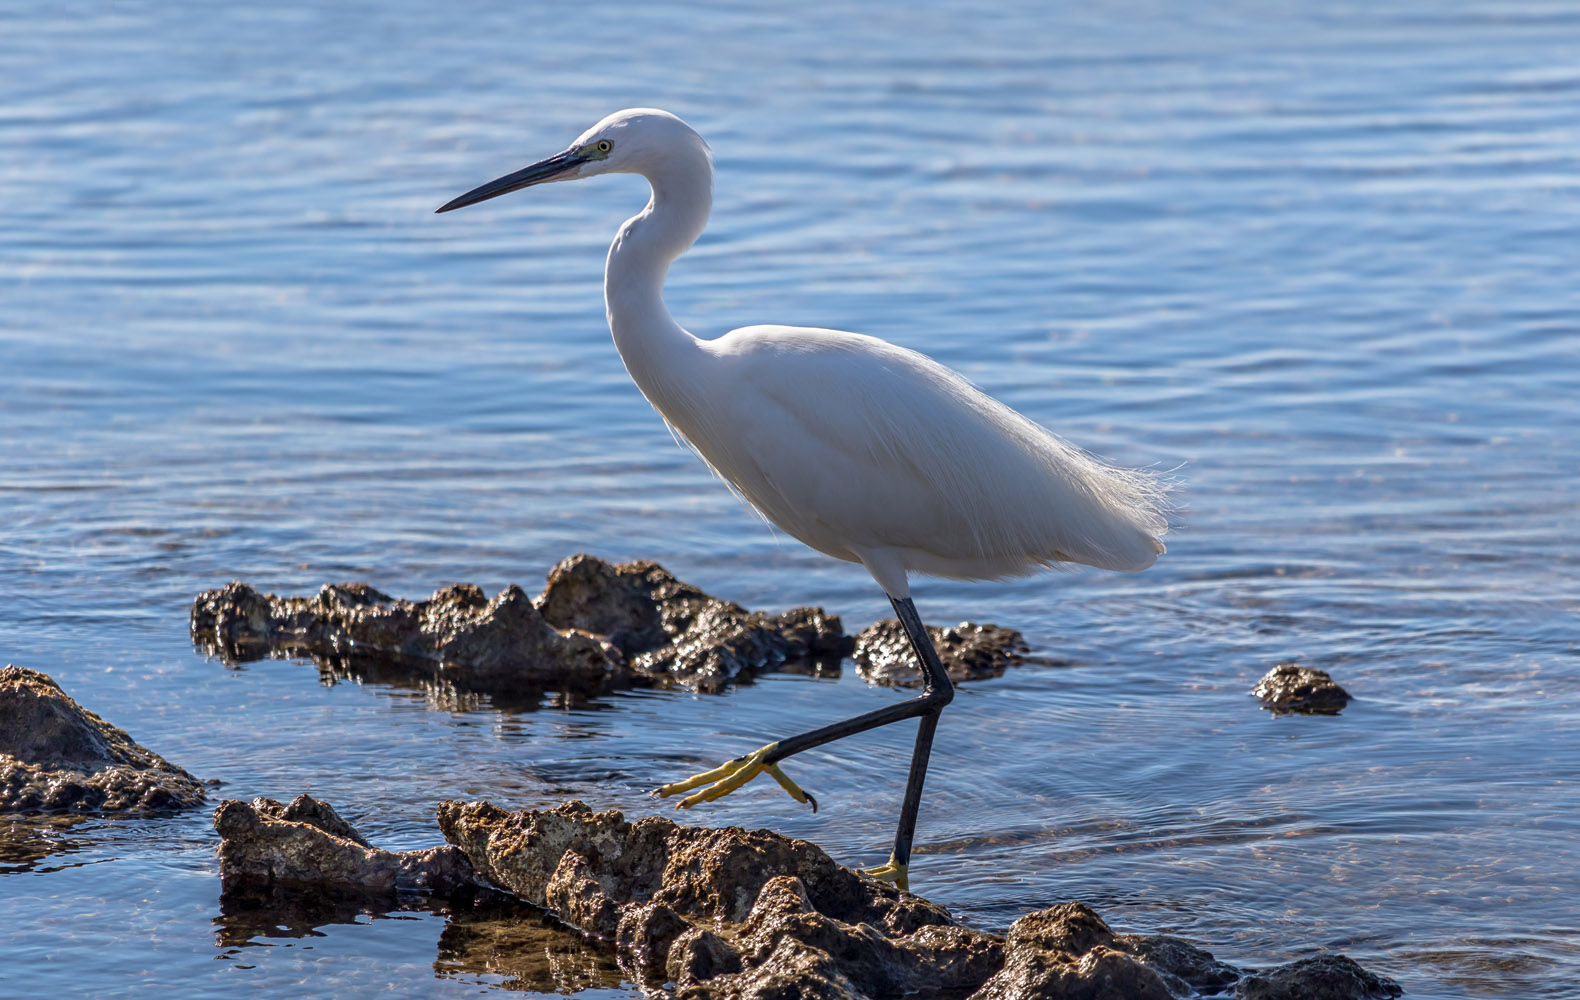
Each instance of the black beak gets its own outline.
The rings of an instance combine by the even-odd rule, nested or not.
[[[585,158],[579,152],[568,150],[480,186],[454,199],[437,209],[437,214],[464,207],[497,197],[525,187],[558,179],[584,162]]]

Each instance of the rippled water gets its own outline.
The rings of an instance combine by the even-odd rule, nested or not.
[[[1428,997],[1573,997],[1580,974],[1580,660],[1577,656],[1580,338],[1575,299],[1580,192],[1580,12],[1565,4],[1421,2],[1387,5],[1132,4],[1101,9],[771,9],[669,5],[60,3],[0,14],[0,657],[52,673],[77,699],[233,796],[319,794],[392,849],[434,844],[434,801],[469,796],[527,808],[572,797],[647,815],[649,787],[762,741],[893,701],[855,678],[774,677],[718,697],[633,692],[581,711],[444,710],[410,689],[320,682],[311,666],[271,662],[230,671],[190,649],[185,612],[194,593],[236,577],[284,593],[357,578],[409,597],[455,581],[537,588],[550,565],[572,552],[657,559],[683,579],[757,608],[823,604],[856,631],[888,610],[866,575],[770,533],[678,447],[626,377],[602,321],[601,264],[608,238],[645,197],[635,177],[540,189],[449,216],[430,213],[448,197],[554,150],[609,110],[641,103],[678,111],[711,140],[719,171],[713,226],[670,276],[670,307],[703,336],[764,320],[860,329],[939,357],[1040,422],[1121,463],[1179,470],[1183,506],[1167,557],[1139,577],[1077,571],[1004,586],[924,583],[917,604],[932,621],[993,620],[1023,629],[1046,664],[965,689],[944,717],[918,836],[915,885],[972,921],[998,929],[1029,908],[1081,897],[1123,929],[1181,932],[1237,964],[1272,963],[1339,948]],[[453,958],[472,917],[425,911],[256,927],[221,912],[207,815],[167,820],[13,825],[0,842],[0,993],[453,996],[491,988],[635,993],[593,957],[531,944],[493,966]],[[804,755],[793,771],[827,806],[813,817],[769,786],[730,797],[697,820],[770,826],[863,864],[886,857],[912,734],[898,726]],[[1246,692],[1281,660],[1328,669],[1359,698],[1341,717],[1273,719]]]

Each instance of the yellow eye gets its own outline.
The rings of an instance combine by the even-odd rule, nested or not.
[[[608,140],[599,140],[595,145],[596,150],[601,153],[607,153],[611,151],[612,147],[612,143]]]

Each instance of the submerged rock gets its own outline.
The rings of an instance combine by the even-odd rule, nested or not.
[[[991,624],[962,623],[953,627],[926,627],[952,682],[957,683],[998,677],[1009,667],[1021,663],[1028,648],[1020,632]],[[857,635],[852,655],[856,662],[858,674],[868,682],[887,686],[916,687],[922,684],[922,675],[904,631],[897,618],[877,622]]]
[[[451,586],[422,601],[397,600],[365,584],[327,585],[312,597],[279,597],[238,582],[198,595],[191,611],[191,631],[195,644],[230,663],[270,657],[307,656],[329,669],[393,663],[423,679],[456,689],[510,698],[531,698],[550,690],[584,696],[639,684],[680,686],[711,691],[791,661],[841,656],[845,641],[839,619],[812,608],[798,608],[779,616],[750,611],[682,583],[651,561],[614,565],[580,554],[555,566],[544,593],[534,600],[512,585],[491,600],[472,585]]]
[[[140,745],[126,733],[75,702],[48,676],[35,670],[9,665],[0,670],[0,811],[110,813],[169,811],[201,804],[205,797],[202,785],[194,776]]]
[[[1391,1000],[1403,995],[1403,989],[1393,980],[1370,972],[1343,954],[1325,954],[1301,960],[1258,973],[1247,975],[1240,983],[1236,995],[1239,1000]]]
[[[1090,908],[1075,901],[1025,915],[1001,937],[958,924],[941,906],[845,869],[814,845],[761,830],[693,828],[657,816],[629,822],[617,811],[596,812],[576,800],[542,811],[509,812],[484,802],[441,802],[437,821],[450,847],[395,854],[370,847],[327,805],[303,796],[284,806],[271,800],[223,803],[215,816],[227,899],[246,889],[302,893],[319,911],[330,905],[363,909],[397,889],[474,894],[472,907],[496,886],[612,955],[627,976],[651,989],[665,988],[682,1000],[786,998],[865,1000],[914,995],[996,1000],[1163,1000],[1192,996],[1235,996],[1247,1000],[1375,1000],[1399,996],[1397,985],[1340,955],[1327,955],[1260,973],[1244,972],[1170,935],[1118,935]],[[607,973],[583,951],[554,944],[542,921],[522,916],[518,935],[499,903],[490,903],[489,924],[447,935],[472,952],[517,938],[524,968],[557,949],[572,971],[565,985],[588,984]]]
[[[476,884],[469,862],[457,848],[446,846],[420,851],[390,852],[372,846],[326,803],[302,794],[285,805],[266,797],[247,802],[227,799],[216,808],[213,825],[222,838],[218,854],[224,892],[263,895],[282,890],[317,892],[337,898],[379,897],[407,890],[443,895]]]
[[[1277,714],[1295,713],[1310,714],[1338,714],[1348,703],[1351,697],[1348,692],[1334,681],[1327,672],[1294,664],[1279,664],[1262,677],[1251,692],[1263,701],[1263,706]]]

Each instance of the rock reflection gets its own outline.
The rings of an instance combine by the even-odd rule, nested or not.
[[[385,905],[304,893],[226,893],[220,899],[220,915],[215,918],[215,947],[234,957],[240,949],[263,945],[270,939],[300,939],[326,936],[328,927],[397,918],[403,914],[426,914],[447,919],[439,936],[433,970],[438,978],[464,981],[487,976],[490,986],[527,992],[573,993],[596,988],[617,989],[625,982],[613,957],[530,906],[504,896],[486,893],[443,900],[423,898],[398,901],[393,909]]]
[[[619,987],[624,979],[611,956],[518,903],[480,900],[447,911],[448,922],[440,936],[434,970],[440,978],[462,979],[480,975],[504,977],[502,988],[532,992],[576,993],[586,989]]]
[[[70,864],[41,867],[40,862],[55,855],[68,855],[84,850],[92,843],[88,838],[70,835],[74,829],[88,821],[86,817],[67,815],[28,815],[0,819],[0,874],[14,874],[51,871],[74,866]]]

